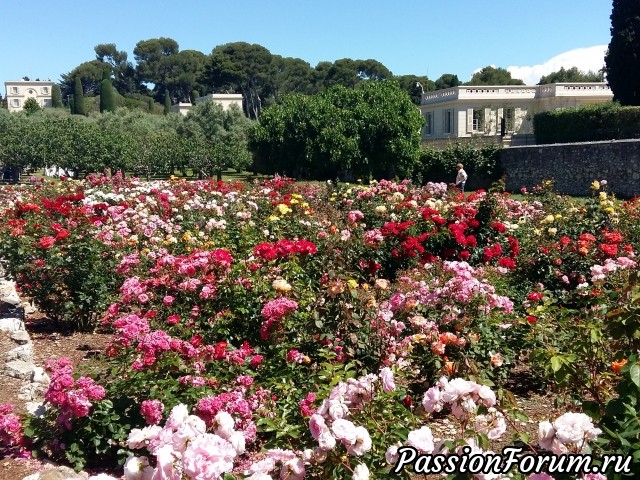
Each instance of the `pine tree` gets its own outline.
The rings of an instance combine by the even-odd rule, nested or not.
[[[115,111],[116,107],[115,103],[114,90],[110,76],[109,70],[105,70],[101,84],[100,91],[100,113],[111,112]]]
[[[164,114],[166,115],[170,113],[171,111],[171,100],[170,95],[168,89],[165,90],[164,99]]]
[[[62,108],[63,106],[61,92],[60,87],[57,83],[52,86],[52,107],[55,108]]]
[[[74,108],[72,111],[73,114],[82,115],[86,115],[86,107],[85,107],[83,90],[81,81],[79,76],[76,76],[74,86]]]
[[[605,59],[605,69],[607,76],[607,81],[613,91],[614,99],[618,101],[623,105],[631,105],[636,106],[640,105],[640,2],[636,0],[613,0],[611,19],[611,39]]]

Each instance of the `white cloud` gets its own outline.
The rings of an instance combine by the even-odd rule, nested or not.
[[[531,66],[510,66],[506,68],[511,74],[512,78],[522,79],[528,85],[534,85],[538,83],[541,77],[557,71],[562,67],[566,69],[576,67],[580,70],[586,72],[590,70],[596,72],[602,68],[604,64],[604,58],[608,45],[598,45],[591,47],[574,49],[560,54],[554,57],[542,64]]]

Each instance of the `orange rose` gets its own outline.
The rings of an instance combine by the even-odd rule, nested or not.
[[[618,373],[619,373],[624,366],[627,362],[627,359],[621,359],[623,360],[615,361],[615,360],[611,362],[611,368],[613,372]]]
[[[454,362],[450,361],[446,361],[444,366],[445,372],[448,376],[453,376],[453,375],[455,372],[455,366]]]

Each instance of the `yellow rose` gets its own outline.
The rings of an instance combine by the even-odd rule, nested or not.
[[[557,228],[549,228],[548,231],[549,234],[553,236],[554,235],[557,233]]]
[[[600,188],[600,182],[596,180],[592,182],[591,187],[592,189],[597,190]]]
[[[358,286],[357,280],[351,279],[347,281],[347,284],[350,289],[356,289]]]
[[[272,284],[272,288],[277,291],[282,292],[286,292],[291,291],[292,287],[286,280],[279,278],[275,280],[274,280]]]

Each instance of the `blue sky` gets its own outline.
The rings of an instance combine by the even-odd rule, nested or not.
[[[444,73],[454,73],[463,81],[469,80],[474,71],[488,65],[510,69],[514,77],[537,82],[540,76],[564,67],[577,66],[584,70],[601,68],[603,52],[610,40],[611,0],[537,0],[532,2],[455,0],[451,2],[422,0],[369,1],[245,0],[241,1],[193,0],[168,1],[130,0],[93,2],[32,0],[23,4],[4,0],[0,43],[3,47],[0,62],[0,82],[25,77],[55,80],[81,63],[95,58],[94,45],[114,42],[119,50],[125,50],[133,62],[133,49],[138,41],[164,36],[177,40],[181,50],[193,49],[209,54],[216,45],[238,41],[261,44],[275,54],[303,59],[314,66],[321,61],[333,61],[343,58],[378,60],[396,75],[408,74],[425,75],[434,80]],[[108,6],[111,15],[105,13],[101,6]]]

